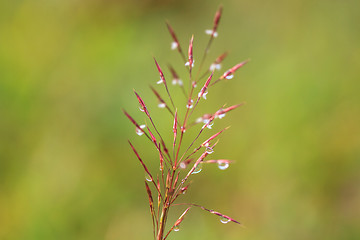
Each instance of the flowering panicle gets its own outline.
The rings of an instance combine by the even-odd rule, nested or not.
[[[154,61],[160,78],[157,82],[167,94],[165,100],[155,87],[150,87],[158,102],[158,107],[166,110],[171,114],[172,129],[168,129],[168,133],[172,134],[172,140],[168,144],[173,147],[169,150],[166,146],[164,139],[152,118],[148,107],[138,93],[134,90],[135,95],[138,101],[140,111],[145,114],[147,124],[140,124],[124,110],[123,111],[126,116],[135,127],[137,135],[144,135],[155,147],[159,157],[160,172],[153,175],[130,140],[130,146],[145,172],[145,186],[148,197],[153,226],[154,240],[165,240],[171,232],[178,231],[181,223],[192,207],[198,207],[212,214],[217,215],[222,223],[233,222],[239,224],[241,223],[228,216],[218,212],[193,203],[176,203],[181,196],[187,193],[191,182],[189,180],[195,174],[201,172],[204,164],[217,164],[220,170],[226,170],[234,161],[226,159],[207,159],[214,151],[215,147],[219,142],[219,135],[230,128],[227,127],[217,131],[209,137],[201,139],[204,133],[211,130],[215,121],[224,117],[229,112],[244,104],[243,103],[227,107],[223,106],[212,113],[205,113],[194,118],[193,114],[197,113],[199,102],[202,98],[207,99],[209,89],[215,84],[224,79],[231,79],[236,71],[246,64],[247,60],[234,66],[221,75],[215,78],[216,70],[220,69],[227,52],[222,53],[210,65],[203,75],[199,75],[213,39],[218,36],[217,30],[222,14],[222,7],[219,7],[215,15],[212,29],[205,32],[211,36],[204,50],[204,54],[196,73],[193,75],[194,65],[194,34],[190,40],[187,58],[184,54],[174,30],[168,22],[166,24],[172,39],[171,48],[178,51],[183,59],[188,70],[189,89],[185,89],[183,82],[172,66],[168,65],[172,78],[171,84],[181,88],[186,100],[175,105],[167,83],[164,72],[154,57]],[[166,225],[170,207],[182,205],[188,206],[182,214],[166,232]],[[194,138],[188,145],[185,141],[186,130],[193,128],[201,122],[202,124]],[[195,90],[200,81],[207,78],[199,92]],[[154,198],[153,189],[157,194],[157,203],[154,203]],[[185,111],[178,111],[178,106],[182,107]],[[192,152],[193,146],[197,146]]]

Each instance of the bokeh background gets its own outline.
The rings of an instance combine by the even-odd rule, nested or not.
[[[184,49],[191,35],[195,34],[195,58],[199,60],[207,40],[204,30],[211,27],[214,14],[220,3],[216,1],[116,0],[14,0],[0,2],[0,240],[82,239],[87,240],[152,239],[151,221],[143,180],[143,171],[127,144],[127,138],[132,140],[152,171],[157,170],[157,154],[142,138],[134,134],[134,128],[121,112],[123,107],[141,122],[145,119],[138,110],[132,88],[136,89],[147,102],[163,132],[168,131],[169,115],[159,110],[148,86],[159,79],[151,56],[156,56],[161,66],[171,62],[186,81],[182,60],[170,47],[171,40],[164,23],[167,18],[175,29]],[[233,126],[222,137],[213,157],[237,160],[227,171],[221,171],[214,166],[206,166],[201,173],[193,177],[194,183],[184,200],[204,205],[234,217],[245,224],[245,229],[233,224],[221,224],[217,217],[194,208],[182,224],[180,231],[171,235],[170,239],[245,239],[249,240],[310,239],[360,239],[360,27],[360,2],[356,0],[294,0],[256,1],[223,0],[224,11],[219,30],[219,35],[211,49],[210,59],[229,49],[230,54],[224,63],[224,70],[245,59],[251,58],[251,62],[241,69],[232,80],[218,85],[210,91],[207,104],[197,114],[214,111],[224,103],[230,105],[245,101],[246,105],[214,124],[214,131],[229,125]],[[180,90],[172,89],[176,101],[181,105],[183,100]],[[173,211],[170,221],[175,221],[183,207]]]

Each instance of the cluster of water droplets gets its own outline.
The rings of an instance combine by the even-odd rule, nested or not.
[[[186,106],[188,109],[194,108],[193,107],[193,100],[191,99]]]
[[[220,70],[221,68],[221,64],[218,63],[214,63],[210,65],[209,69],[211,72],[215,70]]]
[[[183,85],[183,84],[182,80],[177,78],[175,78],[172,80],[172,84],[175,85],[179,84],[177,85],[181,86]]]
[[[144,133],[142,129],[143,129],[147,126],[145,125],[140,125],[139,127],[141,128],[136,127],[135,131],[137,135],[141,136],[141,135],[145,134]]]
[[[205,33],[208,35],[211,35],[216,38],[218,35],[218,33],[213,31],[212,29],[208,29],[204,31],[206,32]]]

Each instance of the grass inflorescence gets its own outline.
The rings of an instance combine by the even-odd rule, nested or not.
[[[160,77],[156,84],[164,88],[165,98],[154,87],[150,86],[158,102],[158,107],[170,113],[170,120],[173,128],[168,130],[173,136],[171,141],[166,143],[152,117],[148,107],[138,93],[134,90],[135,95],[139,103],[139,108],[148,120],[146,124],[141,125],[123,109],[126,116],[135,127],[136,134],[140,136],[144,135],[157,150],[159,157],[159,172],[151,173],[133,144],[129,141],[130,146],[141,164],[145,172],[145,186],[148,197],[153,226],[154,240],[165,240],[171,232],[179,230],[179,226],[193,206],[218,216],[222,223],[232,222],[242,225],[237,220],[218,212],[193,203],[179,203],[175,202],[183,195],[187,193],[192,175],[200,172],[203,164],[217,164],[220,170],[225,170],[234,161],[226,159],[207,159],[218,143],[218,136],[230,127],[224,128],[205,139],[200,140],[205,130],[212,129],[215,119],[221,119],[229,112],[243,105],[242,103],[227,107],[224,105],[212,113],[206,113],[199,117],[193,119],[193,114],[199,103],[207,98],[208,90],[218,83],[233,78],[235,72],[246,64],[248,60],[238,63],[215,79],[216,71],[220,71],[222,62],[227,57],[227,52],[220,55],[213,61],[207,69],[203,70],[206,58],[214,40],[218,35],[217,30],[222,14],[222,7],[220,6],[215,15],[212,29],[204,31],[209,35],[209,40],[204,50],[198,69],[195,68],[195,63],[193,52],[194,34],[191,38],[186,56],[170,23],[166,22],[170,34],[172,38],[171,49],[178,51],[188,72],[189,87],[185,87],[183,82],[172,66],[168,65],[172,78],[171,84],[180,88],[185,99],[182,105],[178,108],[169,90],[169,84],[159,63],[154,59],[155,65]],[[183,206],[187,207],[178,219],[166,231],[169,209],[175,206]],[[202,124],[194,138],[186,145],[184,139],[187,131]],[[183,116],[180,116],[178,109],[184,108]],[[201,85],[200,91],[196,88]]]

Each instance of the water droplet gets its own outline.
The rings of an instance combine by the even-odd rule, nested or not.
[[[163,83],[163,79],[161,77],[159,81],[157,81],[157,84],[159,84]]]
[[[181,162],[179,166],[180,168],[185,169],[187,165],[183,162]]]
[[[139,110],[142,112],[144,112],[144,108],[140,105],[139,106]]]
[[[212,129],[212,126],[215,124],[213,123],[209,124],[207,126],[208,129]]]
[[[213,34],[213,30],[209,29],[205,30],[205,33],[208,35],[212,35]]]
[[[219,119],[223,119],[221,118],[225,117],[225,113],[221,114],[219,114],[218,117]]]
[[[166,104],[164,103],[159,103],[158,106],[160,108],[165,108],[166,106]]]
[[[144,129],[145,127],[145,125],[141,125],[140,128],[138,128],[136,127],[135,131],[137,135],[141,136],[142,135],[145,133],[140,129]]]
[[[192,174],[196,174],[201,172],[202,168],[202,162],[200,162],[196,167],[192,173]]]
[[[174,41],[174,42],[171,43],[171,49],[174,50],[178,47],[178,43]]]
[[[225,77],[227,79],[231,79],[235,76],[231,74]]]
[[[177,232],[180,230],[179,225],[175,225],[173,229],[176,233]]]
[[[220,170],[224,170],[228,168],[229,167],[229,163],[227,162],[218,162],[218,167]]]
[[[209,154],[211,154],[215,151],[210,147],[206,147],[206,152]]]
[[[228,223],[228,222],[231,220],[223,216],[220,216],[220,222],[224,224]]]
[[[145,175],[145,179],[149,182],[152,182],[152,179],[149,174],[146,173]]]

